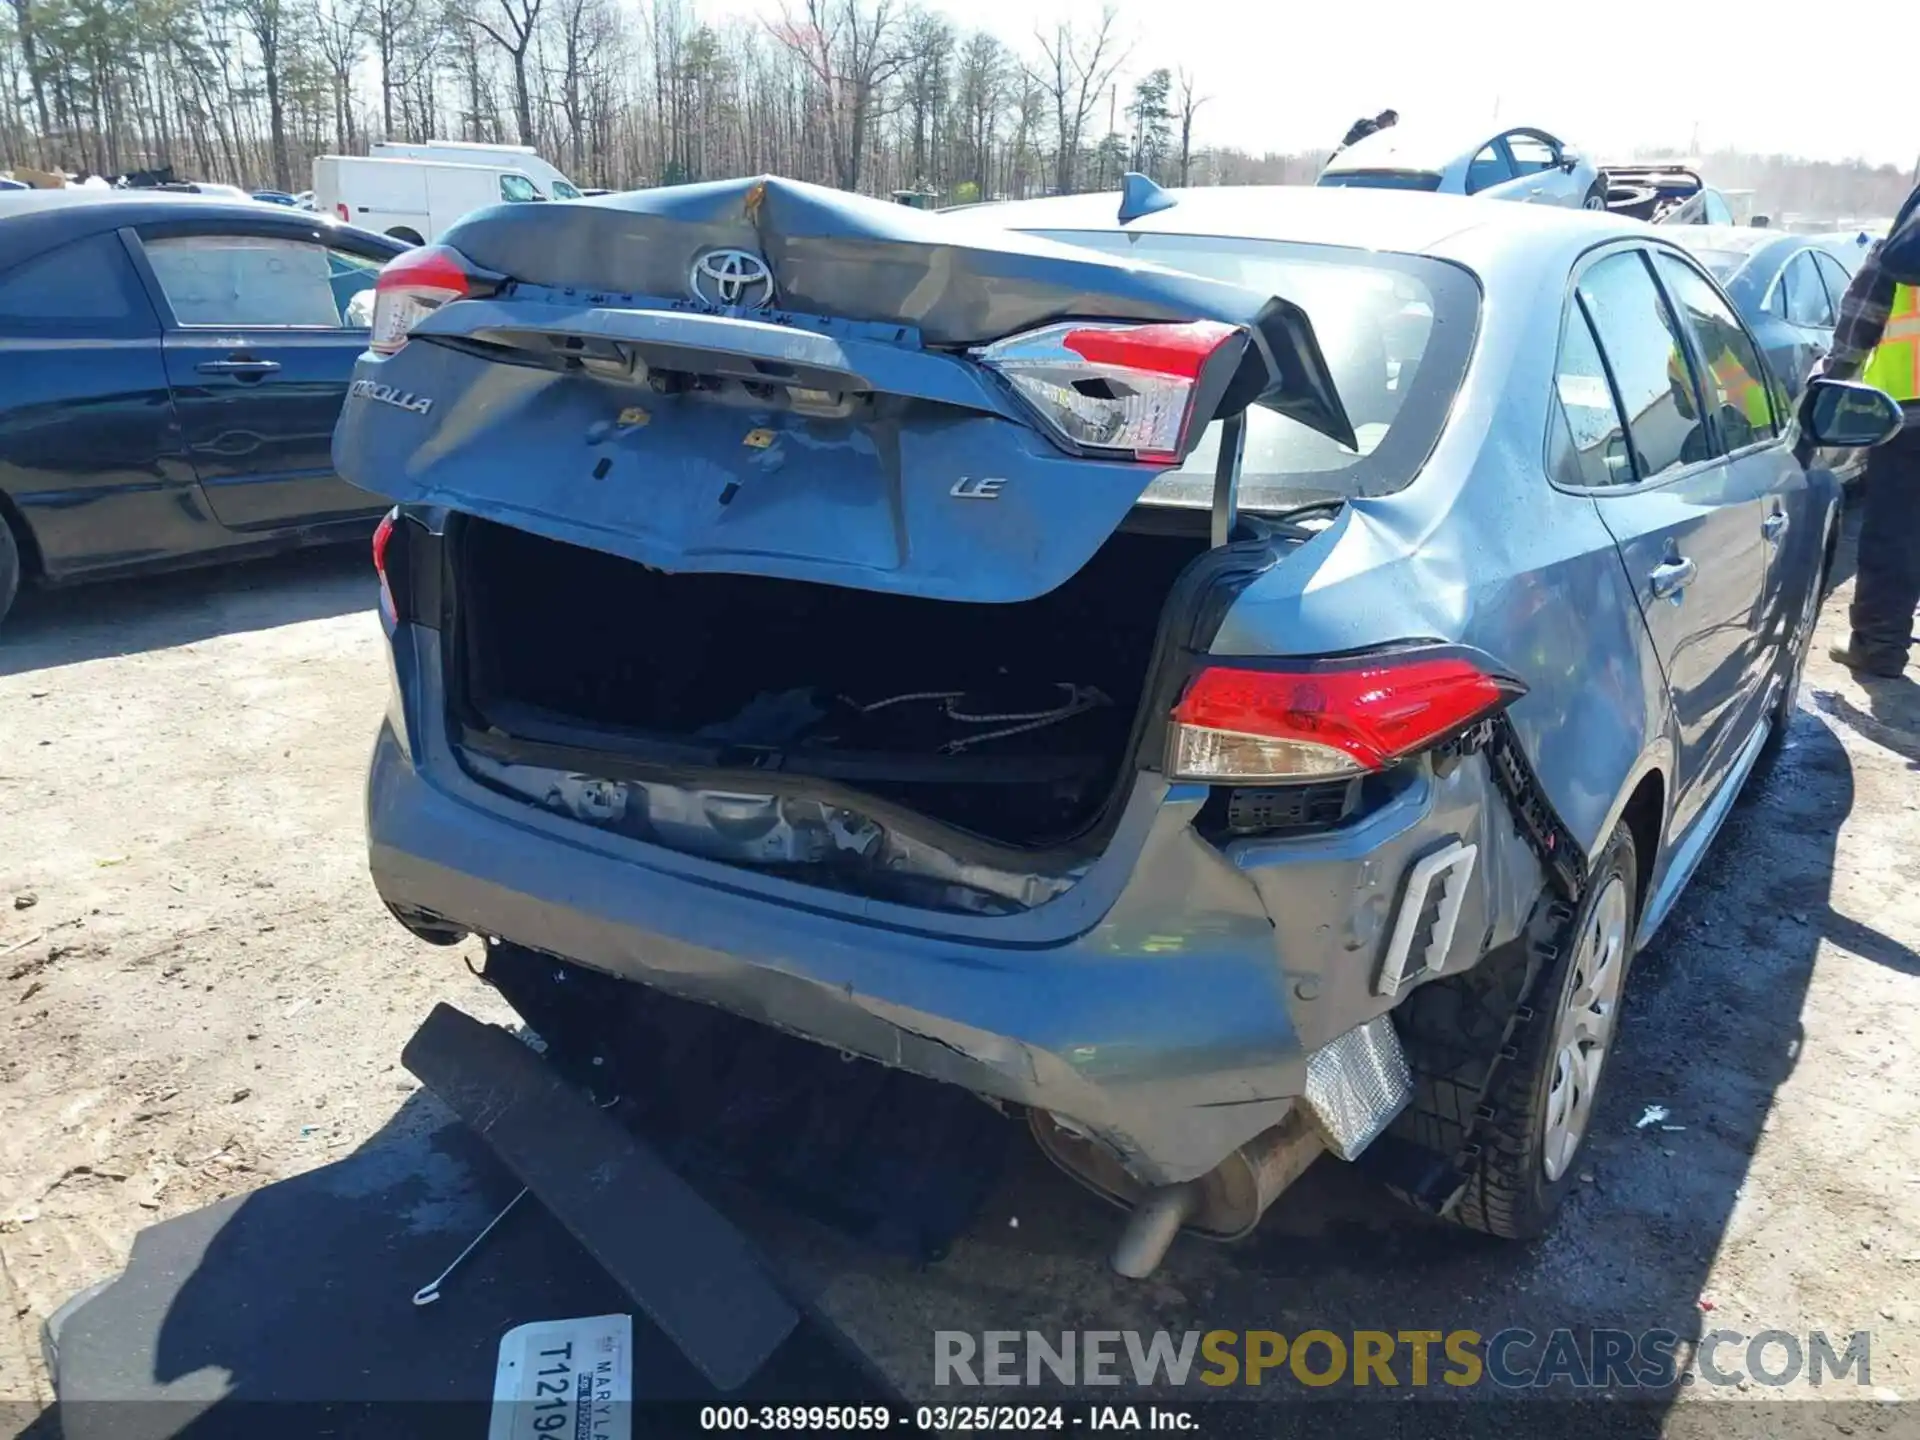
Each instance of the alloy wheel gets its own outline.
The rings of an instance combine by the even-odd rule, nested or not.
[[[1548,1182],[1557,1182],[1570,1166],[1591,1121],[1594,1097],[1616,1026],[1627,959],[1628,904],[1625,878],[1609,874],[1578,936],[1569,978],[1556,1024],[1551,1080],[1546,1106],[1542,1164]]]

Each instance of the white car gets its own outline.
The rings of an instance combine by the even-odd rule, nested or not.
[[[1334,154],[1316,181],[1322,187],[1378,188],[1458,194],[1593,210],[1607,209],[1607,182],[1590,160],[1547,132],[1531,127],[1512,128],[1490,135],[1402,122],[1366,137]]]

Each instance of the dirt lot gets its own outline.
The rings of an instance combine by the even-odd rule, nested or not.
[[[386,692],[370,576],[359,551],[26,600],[0,640],[0,1261],[0,1399],[47,1398],[35,1338],[40,1319],[76,1289],[114,1273],[143,1225],[337,1158],[406,1111],[411,1125],[437,1122],[396,1060],[402,1042],[437,998],[498,1019],[502,1009],[453,951],[415,943],[387,918],[364,877],[361,771]],[[1329,1162],[1278,1205],[1253,1243],[1229,1249],[1183,1241],[1155,1281],[1129,1287],[1101,1268],[1114,1217],[1032,1156],[1015,1167],[949,1260],[929,1270],[853,1257],[822,1279],[820,1301],[910,1391],[929,1384],[933,1328],[1430,1328],[1665,1324],[1692,1338],[1708,1329],[1872,1332],[1872,1393],[1920,1400],[1920,1127],[1912,1122],[1920,1020],[1920,688],[1902,681],[1863,688],[1823,658],[1847,595],[1831,603],[1792,747],[1769,788],[1745,802],[1666,933],[1635,974],[1625,1032],[1578,1192],[1555,1237],[1530,1251],[1496,1247],[1418,1222]],[[1655,1103],[1673,1128],[1635,1123]]]

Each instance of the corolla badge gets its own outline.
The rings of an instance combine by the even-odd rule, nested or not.
[[[366,379],[354,380],[350,388],[350,395],[371,400],[423,416],[429,413],[434,403],[433,398],[420,396]]]
[[[706,252],[695,261],[690,275],[690,289],[694,300],[714,306],[761,308],[770,305],[774,297],[774,282],[769,265],[761,256],[740,249],[717,249]]]

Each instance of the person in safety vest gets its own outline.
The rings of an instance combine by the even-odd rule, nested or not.
[[[1740,356],[1745,346],[1711,317],[1699,316],[1700,340],[1709,359],[1704,384],[1708,409],[1717,411],[1724,444],[1731,451],[1773,432],[1773,409],[1765,381],[1754,375]],[[1696,420],[1691,386],[1678,351],[1669,358],[1668,376],[1676,407],[1684,418]]]
[[[1903,402],[1907,422],[1898,436],[1869,454],[1849,641],[1830,652],[1835,660],[1865,674],[1894,677],[1905,671],[1920,594],[1920,188],[1916,188],[1902,207],[1887,238],[1872,248],[1840,303],[1832,350],[1814,374],[1869,383]]]

